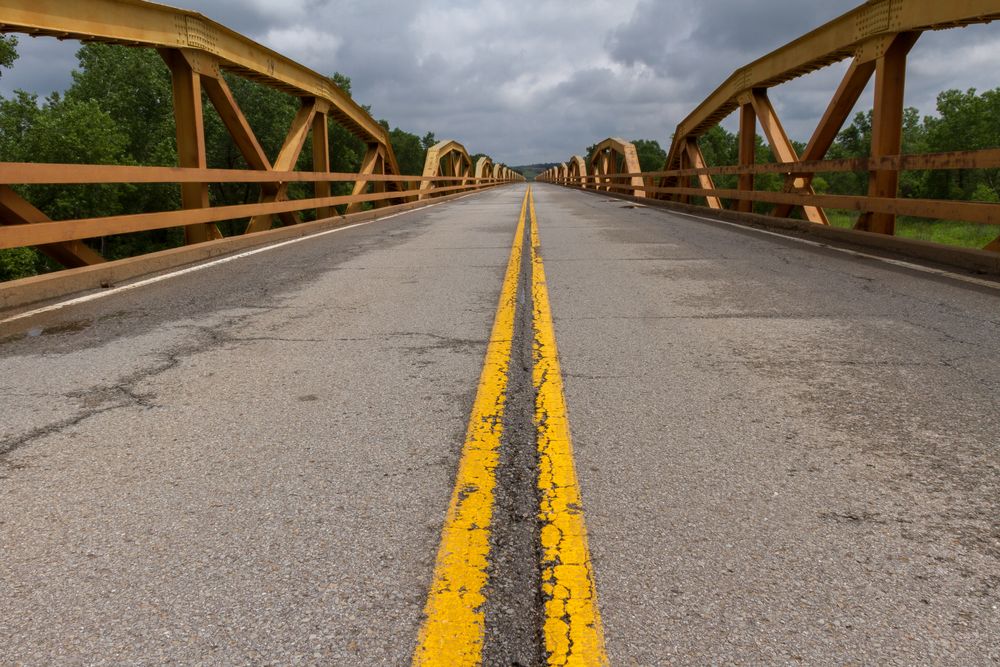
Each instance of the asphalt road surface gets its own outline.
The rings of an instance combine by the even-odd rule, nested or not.
[[[405,665],[425,635],[452,504],[467,500],[471,489],[456,487],[494,342],[515,247],[522,248],[502,385],[508,405],[495,473],[497,505],[489,554],[505,553],[495,540],[530,541],[545,533],[523,496],[544,482],[533,467],[532,371],[539,368],[539,283],[547,287],[580,495],[589,551],[586,561],[603,627],[602,648],[580,659],[627,666],[680,664],[983,665],[1000,663],[1000,290],[597,195],[535,184],[539,262],[532,260],[529,217],[516,239],[527,186],[510,186],[290,245],[0,326],[0,664],[274,664]],[[546,550],[533,544],[504,566],[486,562],[485,613],[486,663],[509,660],[496,601],[530,596],[538,636],[522,638],[529,661],[545,662],[549,592],[530,589],[522,570],[543,575]]]

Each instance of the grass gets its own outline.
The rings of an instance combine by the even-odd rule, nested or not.
[[[934,242],[949,245],[980,249],[1000,237],[1000,225],[987,225],[964,222],[941,220],[933,220],[900,216],[896,223],[896,236]],[[842,210],[827,209],[826,212],[832,226],[844,228],[852,228],[858,216],[858,212]]]

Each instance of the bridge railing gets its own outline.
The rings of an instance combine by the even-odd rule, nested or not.
[[[685,203],[698,203],[713,209],[730,208],[744,212],[752,212],[754,203],[772,204],[771,216],[788,218],[797,210],[803,219],[816,224],[829,225],[826,208],[859,212],[855,229],[889,235],[896,234],[896,215],[1000,226],[1000,205],[975,201],[898,198],[900,173],[908,171],[994,169],[1000,167],[1000,148],[915,155],[902,154],[904,90],[908,54],[923,32],[990,22],[1000,18],[1000,5],[994,0],[965,0],[956,3],[931,0],[872,0],[738,70],[677,126],[663,170],[641,172],[637,162],[624,156],[627,142],[611,138],[601,143],[589,162],[587,174],[570,174],[568,169],[553,168],[539,176],[539,180]],[[769,89],[848,58],[851,63],[801,155],[789,138],[768,95]],[[870,156],[850,159],[824,159],[873,76],[875,96]],[[707,165],[698,140],[733,112],[739,112],[738,165]],[[812,187],[817,173],[868,172],[867,195],[819,194]],[[755,164],[758,123],[776,164]],[[757,189],[755,175],[776,174],[784,178],[783,188],[776,192]],[[716,188],[715,176],[736,176],[736,188]],[[1000,252],[1000,237],[987,245],[985,249]],[[609,160],[600,156],[601,151],[623,157]]]
[[[270,230],[278,218],[283,226],[299,224],[304,216],[322,218],[436,196],[469,192],[521,179],[520,175],[505,168],[492,168],[485,174],[460,173],[402,176],[387,130],[331,80],[199,14],[139,0],[103,0],[40,2],[29,0],[0,0],[1,31],[156,49],[170,71],[178,167],[76,164],[0,163],[0,249],[35,247],[68,269],[105,262],[89,238],[181,227],[186,245],[222,239],[219,222],[247,219],[245,234]],[[180,209],[55,221],[29,201],[20,186],[43,185],[87,186],[176,183],[180,190]],[[256,82],[299,99],[299,106],[278,155],[272,162],[263,149],[222,73]],[[209,169],[207,159],[203,96],[213,105],[230,138],[249,168],[245,169]],[[339,124],[367,148],[358,173],[331,173],[330,123]],[[257,184],[261,190],[256,202],[234,205],[211,206],[209,191],[211,184]],[[312,183],[313,197],[293,199],[288,187],[295,183]],[[311,138],[312,171],[295,170]],[[333,183],[352,183],[350,194],[334,195]]]
[[[789,178],[799,178],[808,175],[841,172],[982,169],[1000,169],[1000,149],[985,149],[976,151],[958,151],[932,154],[889,156],[756,165],[752,167],[731,166],[695,168],[649,172],[629,172],[561,178],[547,171],[536,179],[572,187],[610,191],[633,196],[669,199],[683,203],[693,203],[695,197],[705,198],[704,205],[712,209],[727,208],[741,211],[740,202],[759,202],[784,206],[812,206],[854,211],[993,225],[1000,225],[1000,204],[952,200],[882,197],[729,189],[689,185],[663,186],[656,184],[667,179],[697,179],[714,176],[736,176],[776,174]],[[1000,243],[995,241],[986,248],[1000,251]]]

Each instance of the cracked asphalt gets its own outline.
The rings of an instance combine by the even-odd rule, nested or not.
[[[0,664],[281,664],[402,665],[413,651],[524,187],[505,188],[246,258],[0,329]],[[533,189],[607,651],[614,665],[720,664],[997,664],[1000,654],[1000,294],[941,278],[598,196],[537,184]]]
[[[438,542],[524,188],[506,188],[254,256],[72,308],[0,332],[0,551],[0,664],[281,664],[396,665],[407,663],[414,647]]]

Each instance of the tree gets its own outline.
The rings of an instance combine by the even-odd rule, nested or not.
[[[399,128],[395,128],[390,134],[391,143],[402,175],[412,175],[417,176],[422,175],[427,152],[421,140],[417,135],[409,133]]]
[[[0,160],[9,161],[17,160],[20,156],[21,141],[38,114],[37,97],[21,91],[16,91],[13,100],[0,99]],[[35,275],[46,265],[41,253],[32,248],[0,249],[0,282]],[[18,42],[16,36],[0,36],[0,68],[10,68],[18,57],[16,47]]]
[[[10,68],[18,57],[16,49],[18,41],[16,36],[0,36],[0,67]]]
[[[736,135],[728,131],[720,125],[715,125],[699,138],[699,145],[707,165],[713,167],[737,164],[739,159],[738,152],[738,140]],[[713,180],[717,187],[723,189],[735,189],[737,182],[737,177],[728,175],[724,176],[714,175]]]
[[[61,98],[57,93],[48,98],[23,138],[23,159],[35,162],[92,164],[127,164],[128,135],[92,100],[81,101]],[[45,185],[25,187],[29,199],[55,220],[113,215],[122,211],[121,201],[130,192],[130,186],[114,185],[97,185],[71,188]]]
[[[667,158],[667,154],[662,148],[657,140],[636,139],[632,142],[636,149],[640,165],[640,170],[644,172],[663,170]]]
[[[421,140],[421,144],[425,150],[429,149],[437,143],[434,132],[428,132]]]
[[[94,43],[83,45],[77,53],[78,67],[72,74],[73,82],[65,96],[70,101],[94,101],[128,136],[127,152],[139,165],[176,166],[175,134],[170,72],[164,63],[154,50]]]
[[[991,148],[1000,145],[1000,130],[996,126],[1000,119],[1000,88],[978,94],[974,88],[963,92],[956,90],[943,91],[937,98],[938,118],[928,117],[924,120],[926,150],[934,152]],[[979,169],[975,170],[955,170],[928,172],[926,178],[926,197],[987,200],[987,188],[995,193],[1000,193],[1000,169]]]
[[[23,161],[26,157],[24,150],[24,140],[26,135],[34,126],[41,111],[39,107],[37,95],[17,89],[11,99],[0,99],[0,160],[11,162]]]

